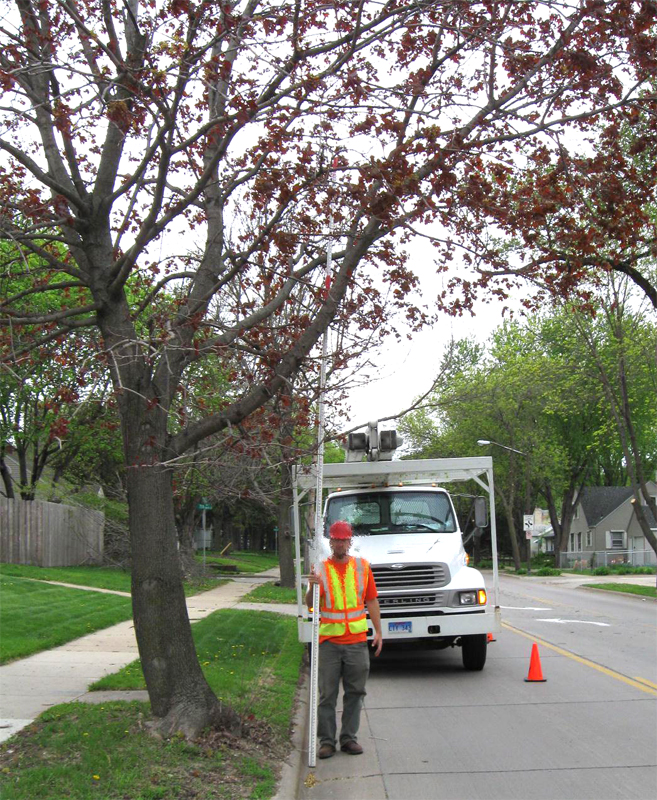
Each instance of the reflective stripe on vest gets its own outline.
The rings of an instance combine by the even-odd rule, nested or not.
[[[348,561],[343,584],[337,570],[328,560],[321,564],[319,572],[324,592],[320,609],[320,636],[342,636],[347,630],[351,633],[362,633],[367,631],[367,625],[364,596],[365,592],[365,581],[368,563],[363,559],[353,557]]]

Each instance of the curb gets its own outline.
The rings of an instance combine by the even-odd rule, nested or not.
[[[296,800],[298,796],[304,768],[303,758],[307,751],[306,743],[308,735],[308,671],[305,663],[302,668],[301,681],[296,698],[296,710],[294,716],[292,733],[291,737],[292,751],[287,759],[283,763],[279,784],[276,793],[271,800]]]

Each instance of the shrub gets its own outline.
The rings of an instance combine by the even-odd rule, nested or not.
[[[596,568],[593,572],[594,575],[608,575],[610,574],[610,570],[609,568],[604,566],[601,566]]]
[[[536,574],[540,576],[556,576],[561,575],[561,570],[551,567],[544,566],[539,569]]]
[[[532,557],[532,566],[536,566],[537,568],[548,567],[555,567],[555,558],[554,554],[540,553]]]
[[[527,572],[526,568],[520,568],[514,571],[519,575],[523,575],[527,574]]]

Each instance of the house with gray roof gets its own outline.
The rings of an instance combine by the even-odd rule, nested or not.
[[[567,557],[570,565],[579,562],[579,566],[606,566],[624,563],[636,565],[655,564],[657,560],[654,552],[645,538],[637,519],[633,499],[633,493],[630,487],[586,487],[581,493],[572,524]],[[647,506],[642,506],[653,530],[657,533],[657,523]],[[657,497],[657,484],[648,481],[648,488],[651,494]]]

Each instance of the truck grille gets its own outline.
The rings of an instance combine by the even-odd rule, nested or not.
[[[424,587],[437,588],[448,585],[450,581],[450,573],[447,564],[443,563],[433,564],[406,564],[402,567],[394,569],[387,566],[371,566],[378,591],[401,589],[407,590],[420,589]]]
[[[445,605],[445,592],[433,592],[431,593],[421,593],[413,595],[379,595],[379,602],[381,611],[388,611],[392,610],[397,611],[408,609],[414,609],[427,606],[432,607]]]

